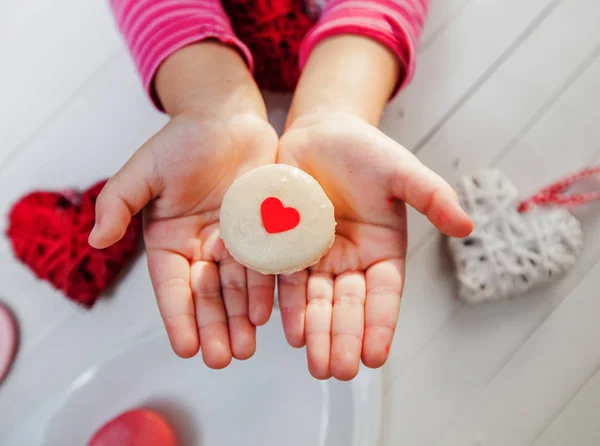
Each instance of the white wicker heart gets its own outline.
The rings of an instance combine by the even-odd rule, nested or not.
[[[557,278],[567,272],[577,260],[582,248],[583,234],[580,222],[566,209],[555,207],[534,207],[523,214],[518,211],[518,193],[514,185],[499,171],[481,171],[475,175],[462,178],[456,188],[462,205],[475,222],[475,228],[471,236],[465,239],[450,238],[449,245],[456,267],[460,298],[470,304],[512,297]]]

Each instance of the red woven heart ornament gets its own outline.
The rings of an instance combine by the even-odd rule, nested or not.
[[[142,226],[140,215],[135,216],[122,239],[111,247],[101,250],[94,249],[88,243],[88,237],[95,223],[95,202],[106,181],[102,181],[80,193],[69,191],[63,193],[39,191],[28,194],[15,203],[10,213],[7,235],[11,242],[15,255],[35,273],[38,278],[46,280],[72,300],[87,308],[91,308],[99,296],[113,281],[128,262],[137,254]]]
[[[299,0],[223,0],[223,4],[231,20],[235,32],[251,51],[255,60],[255,70],[254,77],[260,87],[271,91],[286,92],[293,90],[299,77],[298,55],[303,38],[316,21],[316,13],[310,9],[316,10],[313,1]]]
[[[266,231],[271,234],[285,232],[295,228],[300,223],[300,214],[296,209],[289,207],[285,207],[279,199],[275,197],[266,198],[261,205],[261,217]]]

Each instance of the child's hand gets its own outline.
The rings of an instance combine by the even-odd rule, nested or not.
[[[368,367],[380,367],[386,361],[397,321],[404,279],[407,236],[405,201],[427,216],[430,221],[444,233],[459,237],[468,235],[472,229],[472,222],[459,205],[455,193],[446,182],[418,161],[416,157],[376,128],[350,113],[318,113],[297,119],[281,139],[277,162],[294,165],[307,172],[319,181],[335,206],[337,225],[335,243],[325,257],[308,271],[279,278],[280,305],[286,336],[291,345],[298,347],[306,344],[310,371],[317,378],[351,379],[357,374],[360,360]]]
[[[274,279],[248,270],[233,260],[224,247],[219,235],[219,210],[223,195],[235,178],[249,170],[276,161],[277,135],[267,121],[262,98],[241,59],[234,51],[216,44],[201,44],[183,49],[168,60],[157,77],[157,90],[166,109],[173,117],[169,123],[138,150],[118,173],[108,182],[97,201],[97,223],[89,242],[98,249],[110,245],[122,237],[132,215],[144,209],[144,234],[150,274],[160,311],[174,351],[182,357],[194,356],[201,345],[204,362],[211,368],[227,367],[233,357],[247,360],[255,351],[255,327],[268,321],[273,303]],[[225,71],[211,74],[209,66]]]

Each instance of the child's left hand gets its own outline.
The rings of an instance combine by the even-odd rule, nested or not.
[[[404,280],[407,234],[405,201],[425,214],[436,227],[448,235],[461,237],[469,234],[474,224],[460,206],[453,190],[443,179],[427,168],[411,153],[373,126],[349,113],[307,115],[295,121],[280,141],[278,162],[294,165],[307,172],[319,181],[335,206],[337,225],[335,242],[328,254],[316,265],[308,270],[279,278],[279,299],[286,337],[292,346],[300,347],[306,344],[310,372],[315,378],[326,379],[332,376],[341,380],[350,380],[357,374],[360,360],[368,367],[381,367],[387,359],[397,320]]]

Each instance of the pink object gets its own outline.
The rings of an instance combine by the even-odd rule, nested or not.
[[[245,58],[251,70],[253,69],[253,58],[247,46],[235,35],[230,22],[219,0],[110,0],[115,18],[128,46],[146,89],[156,105],[160,107],[152,90],[152,81],[158,67],[169,55],[188,44],[212,38],[235,47]],[[325,38],[341,34],[356,34],[368,36],[388,46],[398,57],[404,66],[405,75],[398,86],[398,90],[411,80],[415,69],[416,50],[427,12],[429,0],[326,0],[318,2],[323,5],[319,21],[307,35],[301,47],[299,65],[303,66],[315,45]]]
[[[0,384],[8,373],[16,352],[17,342],[17,323],[9,309],[4,304],[0,303]]]

